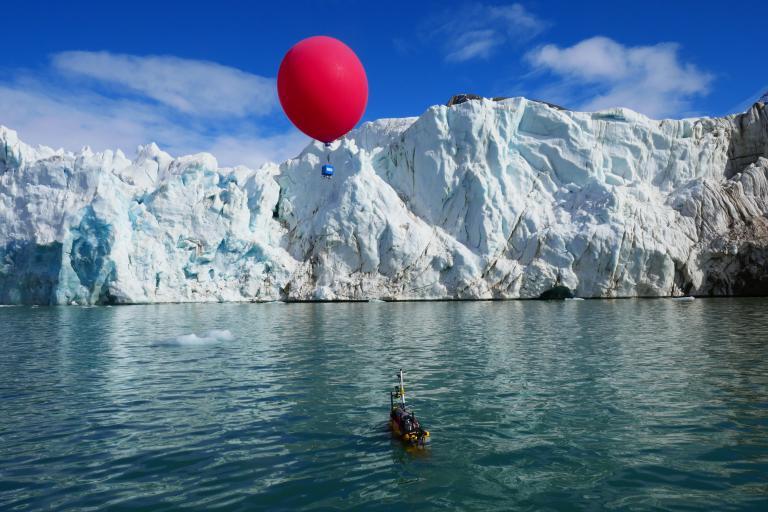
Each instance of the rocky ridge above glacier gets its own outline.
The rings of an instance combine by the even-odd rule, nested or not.
[[[556,285],[567,286],[583,297],[768,294],[768,111],[760,101],[745,113],[726,117],[657,121],[623,108],[587,113],[562,110],[519,97],[497,102],[482,100],[431,108],[418,118],[380,120],[364,124],[328,149],[311,143],[296,159],[255,169],[221,168],[211,154],[173,158],[153,144],[141,147],[133,160],[118,151],[71,153],[23,144],[12,130],[0,127],[0,303],[68,304],[215,301],[533,298]],[[337,170],[333,180],[322,180],[318,168],[328,157]]]

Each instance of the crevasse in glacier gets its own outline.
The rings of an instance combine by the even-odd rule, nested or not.
[[[23,144],[12,130],[0,127],[0,303],[64,304],[219,301],[499,298],[534,297],[560,283],[584,297],[758,294],[768,293],[766,262],[768,242],[768,113],[761,102],[739,116],[656,121],[626,109],[587,113],[561,110],[520,97],[498,102],[484,100],[431,108],[418,118],[380,120],[365,124],[331,147],[330,159],[337,172],[333,180],[322,180],[317,172],[326,150],[314,143],[292,160],[255,169],[219,167],[213,155],[202,154],[173,158],[153,144],[141,147],[132,161],[119,151],[95,153],[86,148],[76,154]]]

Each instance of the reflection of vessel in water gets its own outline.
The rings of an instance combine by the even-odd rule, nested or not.
[[[390,426],[393,432],[403,441],[412,445],[423,446],[430,443],[430,433],[422,428],[412,411],[407,408],[405,401],[403,370],[401,369],[398,374],[399,378],[399,385],[394,390],[390,392],[391,408],[390,419]]]

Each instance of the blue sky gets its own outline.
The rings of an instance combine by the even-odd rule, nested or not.
[[[526,95],[582,110],[624,105],[654,117],[720,115],[742,110],[768,87],[764,30],[759,27],[765,15],[764,2],[519,2],[356,2],[339,0],[323,2],[127,2],[11,2],[3,6],[3,41],[6,48],[0,67],[0,123],[18,131],[22,140],[75,150],[87,144],[96,150],[121,147],[130,157],[138,144],[155,141],[174,155],[211,150],[223,165],[251,164],[293,156],[308,141],[282,116],[274,90],[274,78],[283,54],[297,40],[320,33],[340,38],[358,53],[369,75],[370,97],[364,120],[418,115],[431,105],[445,102],[453,93],[472,92],[488,96]]]

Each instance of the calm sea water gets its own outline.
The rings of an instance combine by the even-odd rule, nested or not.
[[[293,510],[297,509],[438,510],[768,510],[768,299],[698,300],[688,303],[663,300],[531,302],[206,305],[103,307],[0,308],[0,510]],[[386,431],[389,390],[400,367],[406,370],[407,390],[418,416],[434,435],[429,451],[410,453]],[[230,329],[232,340],[192,340],[178,336],[213,329]]]

